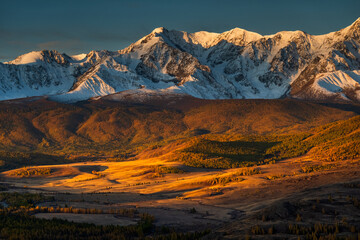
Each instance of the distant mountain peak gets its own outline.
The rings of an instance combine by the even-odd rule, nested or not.
[[[155,28],[151,33],[163,33],[164,31],[168,31],[166,28],[162,27],[157,27],[159,28]]]
[[[16,59],[7,63],[12,64],[20,65],[25,64],[32,64],[40,61],[46,61],[48,62],[55,61],[62,64],[68,63],[68,61],[70,57],[65,54],[62,54],[55,50],[43,50],[39,51],[33,51],[29,53],[24,54],[16,58]]]
[[[351,38],[353,38],[359,40],[360,40],[360,18],[357,19],[357,20],[353,22],[350,26],[344,29],[346,31],[346,35],[347,35]]]
[[[288,97],[306,99],[352,101],[360,101],[360,17],[351,25],[341,30],[327,34],[314,36],[301,31],[284,31],[264,36],[238,27],[222,33],[215,33],[203,31],[191,33],[159,27],[126,48],[115,52],[104,50],[69,57],[56,51],[47,50],[31,52],[20,56],[11,62],[0,64],[0,100],[31,96],[52,95],[51,99],[62,101],[78,101],[132,89],[135,95],[139,92],[160,90],[164,93],[184,93],[195,97],[209,99],[250,98],[273,98]],[[145,87],[146,91],[136,91]]]
[[[15,59],[11,61],[10,61],[6,63],[13,64],[26,64],[35,63],[37,61],[42,59],[42,56],[41,51],[33,51],[19,56]]]
[[[360,17],[356,19],[351,25],[360,25]]]

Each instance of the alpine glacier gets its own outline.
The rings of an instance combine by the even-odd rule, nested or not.
[[[311,35],[301,31],[285,31],[265,36],[238,28],[219,34],[202,31],[194,33],[156,28],[148,35],[122,50],[111,52],[106,50],[71,56],[48,50],[27,53],[10,62],[0,63],[0,100],[49,95],[50,99],[67,102],[81,101],[94,97],[107,95],[126,90],[137,89],[161,90],[161,92],[184,93],[200,98],[213,99],[247,98],[264,98],[269,99],[287,97],[303,99],[322,100],[360,101],[360,17],[351,25],[338,31],[323,35]]]

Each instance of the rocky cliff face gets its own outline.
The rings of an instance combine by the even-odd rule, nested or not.
[[[211,99],[244,98],[279,98],[287,96],[304,99],[360,101],[360,18],[350,26],[341,30],[324,35],[314,36],[301,31],[285,31],[272,35],[264,36],[238,28],[220,34],[204,32],[189,33],[158,28],[146,36],[122,50],[116,52],[102,51],[92,51],[86,55],[72,57],[53,51],[30,52],[8,63],[0,63],[0,100],[39,95],[52,95],[53,99],[61,101],[76,101],[98,96],[102,96],[125,90],[142,88],[153,89],[161,89],[171,92],[185,93],[197,97]]]

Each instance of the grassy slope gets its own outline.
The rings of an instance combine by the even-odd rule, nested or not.
[[[335,161],[358,158],[360,157],[360,115],[347,120],[339,121],[315,128],[303,133],[298,133],[283,135],[279,135],[275,134],[263,136],[223,135],[208,135],[192,138],[187,145],[173,155],[174,159],[184,162],[187,166],[214,168],[229,168],[249,166],[271,162],[288,158],[298,157],[307,153],[312,158],[324,161]]]
[[[357,114],[353,111],[345,111],[338,108],[326,106],[321,104],[292,100],[197,100],[192,98],[191,101],[182,99],[169,107],[165,105],[138,105],[104,101],[86,102],[73,105],[64,104],[43,100],[28,102],[0,102],[0,159],[6,168],[12,168],[16,166],[65,162],[69,160],[90,159],[103,156],[118,159],[123,159],[138,153],[150,145],[150,149],[165,145],[179,139],[185,141],[197,135],[205,133],[210,136],[216,136],[218,142],[208,142],[212,148],[223,148],[233,153],[208,152],[204,149],[197,150],[208,156],[224,159],[231,159],[231,165],[237,159],[249,161],[266,159],[270,153],[279,158],[286,156],[282,153],[268,151],[279,146],[283,147],[290,143],[289,148],[297,148],[291,142],[298,143],[298,138],[303,136],[293,134],[339,120],[347,119]],[[293,155],[306,152],[313,146],[305,141],[305,146],[300,145]],[[357,140],[357,135],[352,135],[356,139],[347,147],[353,147]],[[256,139],[238,136],[257,135]],[[223,143],[221,142],[235,140],[240,142]],[[192,150],[186,152],[194,152],[194,146],[189,146]],[[286,134],[291,134],[291,136],[273,136]],[[253,141],[258,142],[253,146]],[[265,135],[269,137],[258,137]]]

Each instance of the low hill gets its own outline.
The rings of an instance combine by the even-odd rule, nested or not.
[[[170,106],[166,99],[150,100],[141,103],[134,101],[117,101],[109,99],[92,100],[73,104],[66,104],[54,102],[43,98],[23,101],[8,101],[0,103],[0,150],[7,163],[9,156],[18,156],[13,153],[32,153],[59,156],[68,159],[109,157],[120,158],[134,156],[148,146],[159,143],[164,144],[177,139],[187,139],[194,136],[206,134],[229,135],[271,135],[296,134],[322,125],[356,116],[359,109],[356,105],[339,104],[335,106],[327,106],[320,103],[286,99],[278,100],[202,100],[187,96],[172,99]]]

